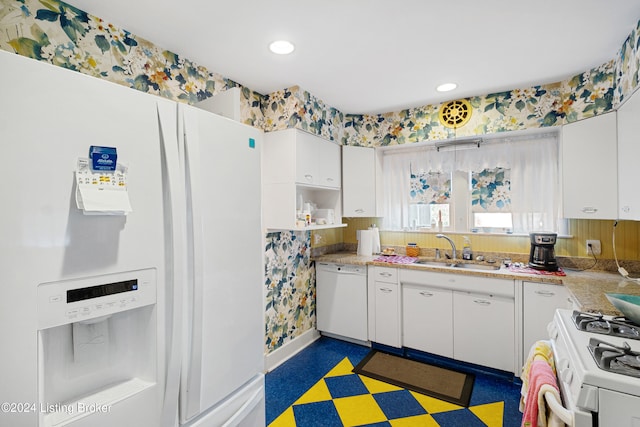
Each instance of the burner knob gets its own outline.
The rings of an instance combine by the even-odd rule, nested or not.
[[[568,359],[562,359],[558,362],[558,366],[557,369],[559,373],[559,376],[562,381],[567,384],[570,384],[573,378],[573,372],[570,368]]]
[[[562,370],[570,368],[569,367],[569,361],[566,359],[560,359],[557,363],[557,369],[558,371]]]
[[[572,371],[568,369],[563,369],[565,370],[560,371],[560,376],[562,381],[567,384],[571,384],[571,382],[573,378],[573,371]]]

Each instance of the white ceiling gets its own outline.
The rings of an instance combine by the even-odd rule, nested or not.
[[[483,0],[327,0],[317,1],[285,0],[189,0],[185,1],[165,0],[67,0],[70,4],[181,56],[263,94],[297,85],[343,113],[384,113],[466,97],[560,81],[612,60],[640,18],[640,0]],[[288,56],[275,56],[268,51],[268,44],[275,39],[288,39],[296,45],[296,51]],[[458,90],[443,94],[434,91],[438,84],[451,81],[458,82]]]

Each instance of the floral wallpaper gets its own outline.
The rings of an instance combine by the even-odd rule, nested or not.
[[[559,125],[606,112],[620,105],[638,86],[640,21],[632,31],[615,57],[605,64],[557,83],[522,88],[468,98],[473,109],[470,121],[454,131],[441,125],[438,118],[439,104],[376,115],[346,114],[326,104],[315,96],[296,86],[265,95],[257,93],[180,56],[59,0],[0,0],[0,49],[5,50],[110,81],[152,94],[192,104],[235,86],[241,87],[241,122],[263,129],[268,132],[293,127],[308,131],[342,144],[365,146],[389,146],[425,141]],[[311,236],[283,233],[268,234],[266,274],[266,348],[268,353],[315,325],[314,295],[315,271],[307,256]]]
[[[343,114],[334,108],[330,107],[308,92],[302,90],[296,85],[264,96],[262,103],[263,107],[264,122],[263,129],[268,132],[292,128],[297,128],[320,136],[328,140],[340,141],[343,118]]]
[[[315,269],[310,259],[310,231],[296,232],[269,232],[266,237],[265,256],[266,260],[265,275],[266,296],[265,301],[265,314],[266,326],[265,353],[269,353],[304,332],[311,329],[315,326]]]
[[[0,48],[25,56],[130,87],[141,91],[186,103],[193,104],[235,86],[241,87],[241,115],[243,123],[261,126],[263,120],[261,106],[262,96],[218,74],[210,72],[203,67],[100,19],[59,0],[0,0]]]
[[[614,105],[618,106],[637,89],[640,82],[638,74],[640,69],[640,20],[623,44],[618,54],[614,60],[614,74],[616,78],[616,83],[614,97]]]
[[[426,106],[373,116],[367,115],[345,115],[345,127],[341,143],[345,145],[374,146],[387,146],[486,134],[562,125],[566,122],[570,122],[606,112],[613,108],[614,81],[614,60],[602,66],[573,77],[568,81],[467,98],[472,107],[472,115],[468,123],[454,130],[443,125],[439,120],[439,111],[442,104]]]
[[[638,86],[639,50],[638,22],[614,59],[600,66],[557,83],[518,89],[468,98],[473,108],[471,121],[454,131],[440,124],[438,118],[439,104],[376,115],[344,114],[296,86],[262,96],[242,86],[242,122],[270,131],[296,127],[348,145],[383,146],[525,129],[559,125],[602,113],[617,107]],[[239,84],[188,60],[59,0],[0,0],[0,48],[157,95],[192,104]]]

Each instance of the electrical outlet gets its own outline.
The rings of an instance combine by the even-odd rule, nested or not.
[[[600,255],[601,253],[601,244],[600,240],[586,240],[586,245],[587,255]]]

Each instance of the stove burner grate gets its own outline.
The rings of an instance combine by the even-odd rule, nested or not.
[[[640,327],[623,317],[614,317],[610,319],[605,319],[603,315],[599,313],[587,313],[574,310],[572,315],[572,319],[577,328],[583,331],[638,340],[640,340]]]
[[[603,370],[616,373],[640,378],[640,352],[632,351],[628,343],[624,342],[622,346],[617,346],[595,338],[590,338],[588,347],[590,352],[599,368]]]

